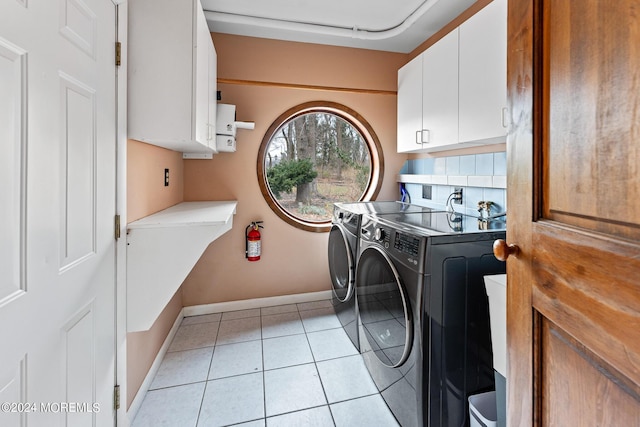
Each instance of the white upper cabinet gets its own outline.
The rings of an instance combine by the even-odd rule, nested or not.
[[[199,0],[129,0],[128,5],[129,22],[128,35],[128,137],[134,139],[180,152],[213,154],[215,150],[216,66],[216,54]]]
[[[397,125],[397,152],[407,152],[416,150],[422,148],[421,140],[422,120],[422,66],[423,68],[422,56],[418,56],[401,68],[398,72],[398,84]]]
[[[398,117],[397,152],[408,152],[427,151],[459,142],[458,141],[458,30],[456,29],[437,42],[427,50],[404,66],[398,72],[398,100],[397,111]]]
[[[495,0],[460,26],[452,31],[398,71],[398,119],[397,152],[423,152],[447,150],[506,141],[506,29],[507,23],[506,0]]]
[[[460,142],[489,140],[498,138],[498,142],[503,142],[507,131],[506,114],[507,88],[506,84],[507,60],[507,0],[494,0],[459,27],[459,50],[460,54],[459,83],[460,91],[459,114],[460,118],[459,137]]]
[[[458,143],[458,30],[453,30],[423,53],[423,100],[422,147],[427,150]]]

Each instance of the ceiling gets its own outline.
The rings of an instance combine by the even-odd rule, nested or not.
[[[215,32],[257,37],[405,53],[410,52],[477,1],[474,0],[279,0],[201,0],[210,30]]]

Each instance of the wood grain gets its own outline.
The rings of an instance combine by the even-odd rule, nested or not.
[[[521,247],[520,255],[508,260],[508,422],[510,426],[549,425],[639,426],[640,415],[640,202],[639,138],[640,84],[640,1],[624,0],[613,3],[600,0],[510,0],[509,9],[508,92],[512,121],[507,143],[509,208],[507,242]]]
[[[530,426],[533,421],[533,318],[531,308],[531,287],[526,285],[531,283],[530,255],[531,241],[530,223],[532,218],[533,186],[533,140],[532,129],[534,117],[533,110],[533,17],[534,12],[533,3],[528,0],[510,0],[508,12],[508,59],[507,68],[508,102],[511,124],[507,140],[507,197],[509,206],[507,224],[507,243],[517,244],[521,249],[517,259],[511,257],[507,262],[507,349],[508,353],[507,422],[508,426]]]
[[[541,332],[542,340],[542,359],[550,361],[544,365],[541,380],[546,386],[545,392],[541,397],[541,424],[551,426],[621,426],[636,427],[640,426],[640,412],[638,388],[634,386],[628,387],[618,381],[620,374],[578,342],[566,334],[550,321],[544,319]],[[571,378],[572,382],[567,382],[565,378]]]

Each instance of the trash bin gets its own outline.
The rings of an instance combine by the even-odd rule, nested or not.
[[[489,303],[491,332],[496,395],[497,409],[497,427],[506,427],[506,361],[507,357],[506,342],[506,274],[500,275],[492,275],[484,277],[485,285]]]
[[[497,423],[496,392],[494,391],[487,392],[470,396],[469,399],[470,427],[496,427]]]

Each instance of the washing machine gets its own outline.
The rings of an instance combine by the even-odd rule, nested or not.
[[[385,215],[406,212],[426,212],[432,209],[395,201],[368,201],[370,202],[335,203],[332,218],[332,226],[329,234],[328,245],[328,255],[329,267],[332,284],[332,303],[342,326],[356,348],[359,349],[359,340],[355,294],[355,278],[360,224],[362,215],[366,214],[375,215]]]
[[[488,305],[483,286],[483,275],[505,272],[505,265],[493,257],[492,246],[494,239],[504,238],[504,222],[491,220],[482,222],[475,217],[439,211],[417,213],[399,213],[380,216],[362,215],[356,275],[356,297],[359,314],[359,328],[361,351],[365,364],[382,396],[401,426],[406,427],[414,426],[447,427],[469,425],[467,399],[471,395],[494,388]]]
[[[344,330],[356,348],[359,349],[359,344],[357,320],[357,312],[355,298],[355,271],[358,243],[358,233],[360,225],[361,214],[336,202],[334,209],[328,243],[328,256],[329,268],[332,284],[332,303],[337,316]]]

